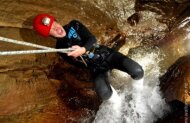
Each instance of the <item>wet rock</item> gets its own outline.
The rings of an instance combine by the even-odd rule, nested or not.
[[[175,100],[169,103],[169,105],[171,110],[172,111],[163,118],[161,119],[156,123],[182,123],[186,122],[188,123],[190,116],[188,113],[189,113],[190,109],[190,107],[189,107],[182,102],[178,100]]]
[[[138,21],[139,23],[140,17],[138,13],[134,13],[136,14],[131,15],[127,20],[130,25],[133,26],[137,25]]]
[[[115,33],[118,34],[113,38],[111,39],[110,37],[108,41],[108,38],[106,41],[104,38],[104,42],[106,43],[101,43],[107,46],[116,50],[117,51],[125,44],[126,40],[126,36],[123,34],[118,33],[120,34]]]
[[[159,1],[159,0],[158,1],[148,0],[136,0],[135,9],[136,11],[140,11],[147,10],[155,12],[162,15],[166,15],[169,16],[172,12],[174,9],[174,8],[176,5],[175,1],[171,0],[163,0]]]
[[[188,0],[174,0],[179,3],[183,3],[188,2]]]
[[[188,103],[186,104],[190,105],[190,70],[190,56],[184,56],[177,60],[168,70],[160,79],[161,81],[161,90],[163,91],[164,95],[164,96],[168,102],[175,100],[178,100],[183,102],[184,103]]]
[[[93,4],[99,8],[100,8],[101,11],[105,13],[109,16],[116,22],[117,26],[117,27],[121,28],[125,26],[129,26],[125,24],[127,24],[127,18],[133,14],[135,13],[135,9],[134,8],[135,4],[135,0],[124,0],[120,1],[116,0],[109,1],[103,0],[89,0],[88,2],[92,3]]]
[[[171,32],[166,34],[166,36],[162,39],[155,42],[154,42],[156,46],[158,46],[163,53],[164,55],[163,61],[161,61],[161,66],[162,70],[165,70],[173,64],[174,62],[175,61],[181,57],[187,54],[187,50],[185,48],[185,40],[188,35],[187,31],[183,29],[177,28],[179,29],[176,29]]]
[[[151,11],[156,13],[160,15],[161,15],[162,18],[157,18],[160,22],[165,23],[166,23],[169,29],[170,31],[171,29],[176,27],[175,25],[176,23],[180,23],[185,17],[189,16],[189,10],[190,2],[186,0],[163,0],[159,1],[145,0],[137,0],[135,6],[136,13],[137,12],[142,11]]]
[[[50,1],[52,0],[47,0],[45,3],[40,1],[38,3],[34,0],[27,1],[25,0],[15,0],[14,2],[10,0],[6,0],[8,1],[1,1],[0,8],[1,13],[0,14],[0,27],[8,27],[23,28],[32,29],[32,23],[34,16],[35,16],[40,13],[48,13],[54,15],[57,21],[64,25],[65,24],[67,24],[70,20],[75,19],[82,21],[86,25],[89,27],[92,32],[96,34],[96,36],[99,36],[107,30],[105,29],[112,27],[112,28],[116,28],[115,23],[115,21],[113,21],[106,15],[93,5],[88,2],[82,1],[77,1],[73,0],[69,1],[68,0],[64,1],[58,0],[55,2]],[[93,12],[91,11],[94,10]]]

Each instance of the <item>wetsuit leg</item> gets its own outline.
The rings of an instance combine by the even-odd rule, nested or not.
[[[111,53],[107,60],[108,60],[108,62],[111,66],[113,68],[118,69],[122,71],[127,72],[132,78],[136,80],[140,79],[144,76],[144,72],[141,66],[136,62],[124,55],[118,52],[114,52],[112,53]]]
[[[110,98],[112,94],[112,90],[110,85],[108,81],[107,82],[107,78],[106,73],[108,72],[103,72],[105,73],[98,73],[94,75],[95,89],[95,90],[97,94],[98,95],[103,99],[101,100],[106,100]]]

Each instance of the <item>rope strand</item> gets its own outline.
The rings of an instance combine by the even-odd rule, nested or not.
[[[17,44],[20,45],[28,46],[36,48],[45,49],[56,49],[54,48],[48,47],[40,45],[27,42],[23,41],[20,41],[16,40],[3,37],[0,37],[0,41],[11,43]]]
[[[75,49],[70,48],[64,49],[57,49],[45,46],[40,45],[27,42],[23,41],[20,41],[8,38],[2,37],[0,35],[0,41],[4,41],[5,42],[17,44],[26,46],[30,46],[31,47],[43,49],[44,50],[33,50],[17,51],[0,51],[0,55],[16,55],[27,54],[31,54],[44,53],[59,52],[64,53],[68,53],[73,51]],[[87,64],[85,60],[84,60],[82,56],[80,56],[81,59],[85,65],[86,67],[87,65]]]
[[[28,54],[32,54],[47,53],[51,53],[55,52],[68,53],[72,51],[71,49],[52,49],[50,50],[29,50],[15,51],[4,51],[0,52],[0,55],[17,55]]]

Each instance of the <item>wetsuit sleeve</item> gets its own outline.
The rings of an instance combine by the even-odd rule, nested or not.
[[[68,62],[69,64],[79,67],[84,68],[85,67],[84,63],[77,61],[72,57],[69,56],[65,53],[59,53],[58,51],[58,53],[63,59],[64,60]],[[57,39],[56,48],[59,49],[64,48],[68,48],[68,47],[65,42],[67,41],[64,39]]]
[[[94,35],[88,30],[86,26],[85,26],[80,22],[76,20],[71,21],[74,23],[76,23],[78,29],[77,32],[80,36],[83,42],[84,42],[84,46],[88,52],[93,46],[93,43],[94,45],[97,41]]]

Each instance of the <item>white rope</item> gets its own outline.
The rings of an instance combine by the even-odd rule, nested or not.
[[[20,41],[8,38],[2,37],[0,37],[0,41],[11,43],[22,45],[27,46],[38,48],[45,49],[43,50],[34,50],[18,51],[2,51],[1,50],[0,55],[13,55],[20,54],[18,55],[23,54],[27,54],[38,53],[42,53],[57,52],[68,53],[74,50],[71,48],[61,49],[57,49],[53,48],[40,45],[27,42],[23,41]]]
[[[27,46],[38,48],[45,49],[54,49],[56,48],[52,48],[40,45],[27,42],[15,40],[13,39],[2,37],[0,37],[0,41],[11,43],[22,45]]]
[[[43,49],[45,50],[35,50],[19,51],[0,51],[0,55],[14,55],[29,54],[44,53],[56,52],[67,53],[71,52],[75,49],[70,48],[64,49],[57,49],[53,48],[40,45],[27,42],[23,41],[20,41],[8,38],[2,37],[0,35],[0,41],[4,41],[5,42],[17,44],[27,46],[38,48]],[[80,56],[81,59],[86,66],[87,66],[87,64],[83,58],[84,57]]]
[[[0,55],[15,55],[28,54],[32,54],[47,53],[58,52],[67,53],[72,51],[72,49],[53,49],[49,50],[29,50],[15,51],[4,51],[0,52]]]

